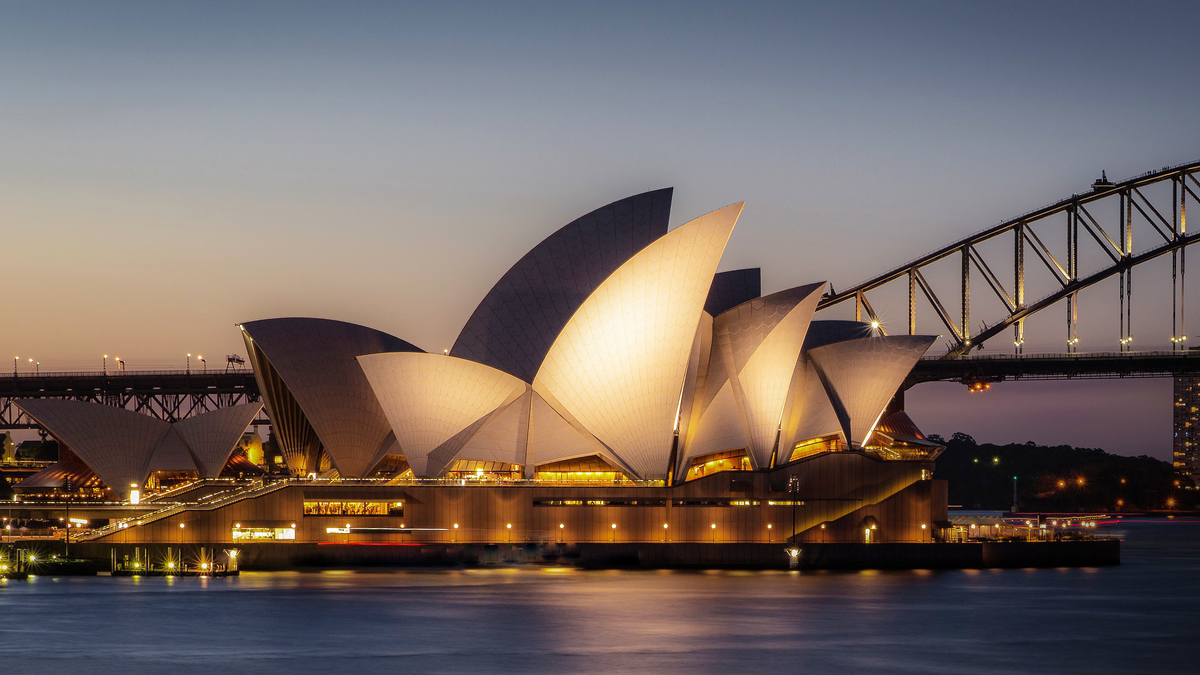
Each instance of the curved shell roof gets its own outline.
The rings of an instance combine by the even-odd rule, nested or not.
[[[458,451],[453,459],[475,460],[504,463],[523,466],[527,465],[527,447],[532,391],[527,390],[519,398],[503,406],[494,413],[489,415],[478,431],[469,438]]]
[[[253,402],[214,410],[180,420],[173,425],[175,431],[186,444],[195,460],[196,467],[201,478],[213,478],[219,475],[244,432],[262,408],[262,402]]]
[[[141,486],[149,474],[153,455],[162,440],[172,430],[169,423],[119,407],[79,401],[46,399],[16,400],[17,405],[81,458],[120,498],[127,498],[133,484]]]
[[[810,350],[808,356],[828,395],[833,407],[842,423],[842,429],[849,444],[860,445],[866,442],[887,405],[907,375],[935,340],[933,336],[905,336],[863,338],[833,343]]]
[[[629,197],[597,209],[564,226],[537,245],[507,271],[483,299],[463,328],[450,352],[453,356],[478,362],[506,372],[526,382],[531,382],[556,337],[587,297],[608,277],[632,256],[666,233],[673,190],[666,188]]]
[[[434,477],[449,464],[463,445],[487,420],[488,416],[525,393],[529,385],[502,371],[473,361],[437,354],[411,353],[386,353],[359,356],[358,360],[415,475],[419,477]]]
[[[242,328],[279,374],[338,471],[343,477],[363,477],[371,471],[392,445],[388,421],[356,359],[359,355],[386,352],[422,352],[419,348],[403,340],[377,330],[340,321],[311,318],[276,318],[243,323]]]
[[[820,437],[843,433],[843,426],[815,369],[809,359],[802,355],[798,362],[794,373],[789,405],[783,421],[780,446],[780,453],[776,463],[788,462],[791,448],[798,442]]]
[[[824,283],[817,283],[790,289],[752,300],[731,309],[715,318],[716,338],[734,393],[746,418],[750,455],[756,467],[768,467],[775,448],[795,366]]]
[[[645,478],[665,477],[686,373],[698,322],[721,255],[744,204],[737,203],[680,226],[647,246],[622,265],[586,299],[553,343],[533,382],[535,390],[556,401],[638,475]]]
[[[742,269],[720,272],[714,276],[704,309],[709,315],[716,316],[738,305],[761,296],[761,268],[747,268]]]
[[[810,323],[803,347],[806,351],[825,345],[848,340],[871,337],[873,333],[869,323],[851,320],[815,320]]]

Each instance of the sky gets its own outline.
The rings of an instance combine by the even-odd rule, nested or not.
[[[321,316],[370,325],[434,351],[449,347],[476,304],[513,261],[559,226],[603,204],[646,190],[675,186],[672,227],[735,201],[747,201],[721,269],[763,266],[765,292],[825,279],[841,289],[988,226],[1087,188],[1103,169],[1114,179],[1200,158],[1194,129],[1200,94],[1194,81],[1196,3],[607,2],[603,3],[0,2],[0,242],[4,273],[2,350],[40,361],[42,370],[99,369],[102,353],[124,357],[130,368],[183,367],[184,353],[205,354],[213,364],[243,350],[235,323],[274,316]],[[960,384],[922,384],[908,395],[909,413],[930,433],[964,431],[983,441],[1061,442],[1166,458],[1171,448],[1169,380],[1004,384],[970,398]],[[1138,348],[1165,347],[1162,267],[1139,274],[1137,325],[1155,326]],[[1031,326],[1026,350],[1057,351],[1062,341],[1061,310]],[[1114,324],[1084,332],[1083,350],[1111,350],[1119,337]],[[1114,304],[1115,287],[1082,301],[1098,313]],[[903,323],[902,306],[880,312]],[[942,333],[925,313],[920,328]]]

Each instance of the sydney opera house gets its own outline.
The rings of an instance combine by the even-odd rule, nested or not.
[[[716,271],[743,206],[734,204],[668,230],[672,191],[664,189],[629,197],[592,211],[554,232],[513,265],[480,302],[450,349],[430,352],[379,330],[328,319],[282,318],[247,321],[239,326],[286,473],[236,479],[230,463],[247,459],[232,450],[259,410],[258,404],[227,408],[170,424],[124,409],[71,401],[25,400],[18,404],[66,448],[59,464],[16,487],[38,489],[70,475],[136,510],[95,531],[98,541],[374,543],[641,542],[928,541],[947,510],[945,484],[932,478],[938,445],[929,442],[900,408],[888,404],[934,337],[886,336],[862,322],[813,320],[825,283],[811,283],[762,295],[759,270]]]

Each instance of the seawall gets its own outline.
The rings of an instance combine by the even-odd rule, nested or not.
[[[624,543],[542,544],[247,544],[238,546],[237,565],[242,571],[311,568],[400,567],[439,567],[525,564],[601,568],[852,569],[931,569],[1099,566],[1120,564],[1120,541],[1113,539],[1053,542],[892,543],[863,544],[853,543],[800,544],[794,561],[783,544]],[[115,549],[117,560],[133,555],[134,545],[82,543],[72,545],[72,555],[96,559],[106,569]],[[185,557],[224,559],[226,544],[183,546]],[[147,547],[151,558],[166,555],[167,545]]]

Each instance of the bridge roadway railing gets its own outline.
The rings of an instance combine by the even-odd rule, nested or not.
[[[259,400],[258,386],[252,371],[213,371],[163,370],[129,371],[123,370],[114,372],[69,372],[0,374],[0,428],[37,428],[36,424],[14,404],[15,400],[27,398],[54,398],[101,403],[129,409],[172,422],[197,414],[220,408]]]
[[[939,381],[998,381],[1006,379],[1072,379],[1172,377],[1182,375],[1200,375],[1200,351],[1147,351],[1143,352],[1098,352],[1057,354],[1053,353],[1017,355],[974,355],[955,358],[930,357],[919,361],[905,382],[905,388],[922,382]]]

